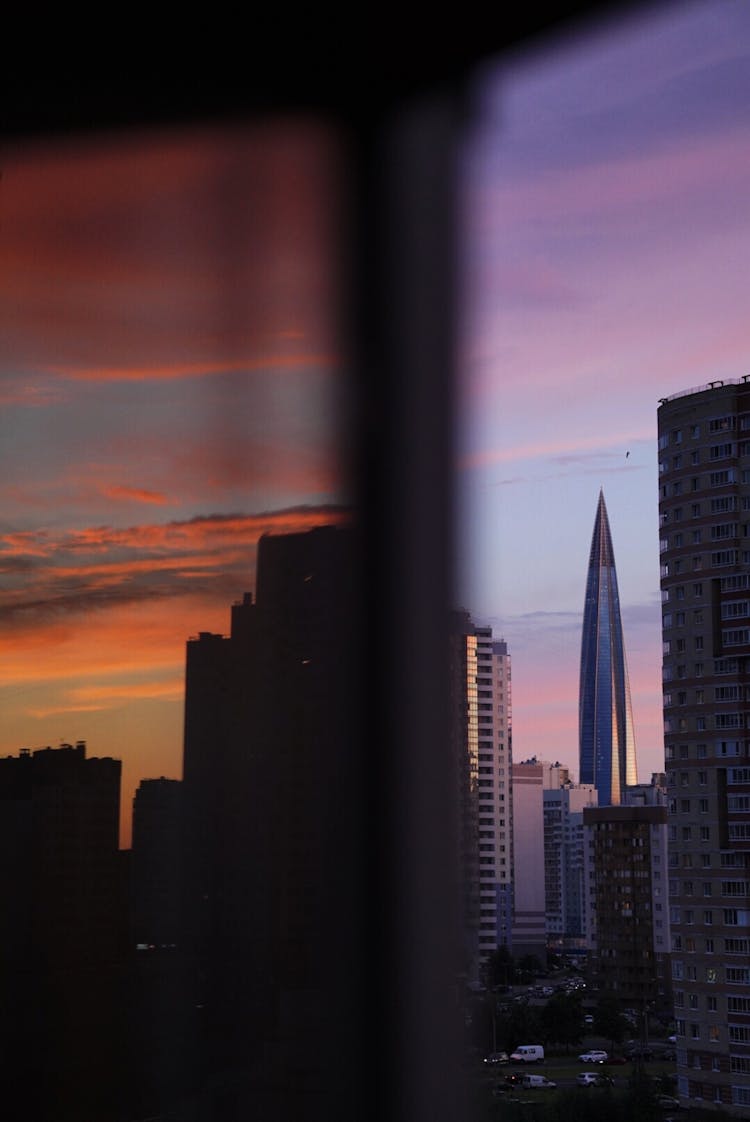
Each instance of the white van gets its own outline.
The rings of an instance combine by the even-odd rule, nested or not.
[[[529,1074],[525,1074],[522,1079],[521,1086],[524,1089],[553,1089],[557,1086],[555,1082],[548,1080],[545,1076]]]
[[[509,1059],[513,1062],[532,1063],[538,1062],[540,1063],[544,1061],[544,1048],[540,1045],[523,1045],[518,1047],[511,1055]]]

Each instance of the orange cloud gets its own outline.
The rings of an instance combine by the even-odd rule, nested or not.
[[[202,362],[117,367],[87,366],[50,367],[51,372],[75,381],[103,382],[124,381],[157,381],[216,376],[234,372],[243,372],[297,370],[314,367],[334,370],[341,360],[332,353],[295,352],[294,353],[250,355],[225,361],[220,358],[212,361],[208,359]]]
[[[102,493],[107,497],[116,500],[130,501],[133,500],[149,504],[163,505],[167,503],[167,498],[163,493],[119,485],[111,485],[102,489]]]

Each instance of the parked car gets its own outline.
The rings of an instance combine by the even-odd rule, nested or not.
[[[593,1015],[589,1014],[585,1015],[583,1020],[585,1025],[593,1025],[594,1021]]]
[[[543,1045],[522,1045],[517,1047],[510,1057],[510,1061],[526,1063],[543,1062],[545,1057]]]
[[[606,1051],[593,1049],[578,1056],[579,1061],[585,1063],[605,1063],[608,1059],[608,1054]]]
[[[548,1080],[545,1076],[532,1074],[524,1074],[521,1085],[525,1089],[555,1089],[557,1085],[555,1082]]]
[[[614,1081],[612,1077],[600,1072],[582,1072],[577,1075],[576,1081],[577,1085],[584,1086],[614,1086]]]
[[[630,1062],[625,1056],[619,1055],[609,1056],[607,1063],[610,1065],[625,1065]]]
[[[493,1052],[484,1057],[484,1064],[504,1064],[509,1062],[509,1058],[507,1053],[503,1051],[499,1052]]]
[[[680,1104],[679,1099],[675,1097],[667,1095],[660,1095],[657,1099],[657,1105],[663,1109],[680,1109]]]

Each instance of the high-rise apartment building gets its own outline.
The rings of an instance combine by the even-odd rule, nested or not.
[[[340,962],[361,935],[362,881],[354,873],[354,856],[361,846],[362,808],[351,792],[364,789],[355,686],[354,531],[326,525],[303,533],[262,537],[259,541],[255,598],[248,594],[233,606],[229,636],[204,632],[187,642],[183,798],[184,807],[183,890],[186,949],[195,965],[195,1002],[203,1009],[204,1057],[210,1078],[239,1080],[247,1090],[243,1108],[252,1113],[272,1081],[275,1116],[298,1116],[310,1086],[330,1071],[331,1040],[346,1051],[347,1012],[353,1000],[351,983],[345,993]],[[339,1092],[333,1080],[318,1103]]]
[[[512,908],[511,701],[511,664],[506,642],[493,640],[491,627],[475,625],[467,612],[454,612],[451,620],[451,698],[453,755],[459,792],[460,824],[459,832],[462,906],[465,958],[469,972],[476,975],[497,946],[510,944]]]
[[[141,780],[133,800],[133,818],[131,859],[132,941],[137,945],[173,949],[180,940],[179,925],[180,852],[182,799],[182,785],[180,781],[162,777]]]
[[[558,782],[545,783],[543,790],[545,896],[547,941],[559,951],[583,948],[586,943],[588,932],[584,885],[584,844],[583,807],[597,806],[597,794],[593,784],[573,784],[569,781]],[[555,778],[568,770],[559,767],[549,767],[549,776]]]
[[[544,777],[549,774],[549,765],[533,760],[512,765],[513,810],[514,885],[512,947],[514,956],[535,955],[543,962],[547,956],[543,810]]]
[[[681,1099],[723,1105],[747,1118],[750,1114],[750,749],[750,378],[715,383],[663,399],[658,412],[659,456],[659,500],[663,652],[665,756],[669,805],[672,960],[678,1039],[678,1080]]]
[[[579,742],[580,782],[595,784],[600,806],[617,804],[622,801],[625,786],[637,783],[636,758],[632,711],[613,547],[604,496],[600,490],[591,545],[586,589],[581,650],[579,703]]]
[[[118,848],[121,762],[110,758],[87,758],[84,741],[52,748],[28,749],[0,760],[0,961],[2,965],[2,1000],[0,1004],[0,1047],[3,1058],[3,1082],[8,1101],[22,1102],[30,1117],[115,1117],[110,1111],[122,1073],[119,1066],[123,1053],[121,1022],[126,925],[126,892]]]
[[[617,996],[625,1007],[633,1007],[643,1014],[668,1011],[671,994],[669,971],[669,928],[667,888],[667,810],[663,803],[639,804],[583,808],[583,821],[586,834],[585,857],[585,883],[588,899],[589,925],[589,963],[590,979],[597,992]]]

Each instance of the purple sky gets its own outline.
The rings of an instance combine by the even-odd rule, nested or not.
[[[633,697],[640,780],[663,768],[656,436],[657,399],[718,378],[739,378],[750,369],[750,7],[734,0],[666,5],[657,13],[593,27],[590,33],[486,66],[476,82],[475,117],[463,158],[464,274],[461,359],[460,482],[463,509],[460,529],[461,601],[480,622],[489,622],[510,643],[514,675],[514,756],[558,759],[578,771],[578,674],[586,568],[598,493],[603,486],[612,531]]]

